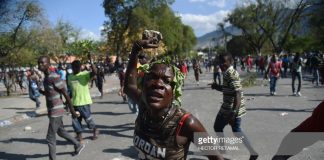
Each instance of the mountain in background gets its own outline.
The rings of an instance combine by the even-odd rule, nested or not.
[[[213,47],[217,45],[223,45],[224,43],[224,37],[222,31],[219,29],[212,32],[206,34],[202,36],[197,38],[197,43],[194,49],[201,49],[211,47]],[[241,30],[233,26],[230,26],[225,28],[225,31],[229,34],[227,40],[229,40],[231,39],[231,35],[236,35],[234,36],[240,35],[242,34]]]

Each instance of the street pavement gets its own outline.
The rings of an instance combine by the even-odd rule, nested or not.
[[[31,118],[46,114],[47,114],[47,110],[46,106],[45,97],[43,96],[40,97],[41,104],[39,109],[36,110],[36,105],[34,101],[30,100],[30,99],[27,93],[17,96],[17,95],[19,91],[17,92],[13,92],[13,96],[9,97],[3,97],[5,96],[0,97],[0,127],[11,125],[18,122]],[[106,80],[104,84],[104,93],[116,92],[120,87],[119,84],[119,79],[117,75],[118,74],[112,74],[108,76],[106,74],[105,78]],[[99,97],[100,93],[96,87],[94,83],[93,86],[90,90],[91,96],[94,97]],[[0,91],[5,93],[5,89],[2,83],[0,83]]]
[[[315,88],[309,81],[302,81],[302,96],[298,97],[292,96],[291,87],[291,78],[278,80],[277,96],[269,96],[269,87],[267,83],[249,88],[244,88],[245,97],[246,101],[247,113],[242,119],[242,128],[254,147],[260,154],[260,160],[268,160],[274,154],[282,139],[287,133],[301,122],[311,115],[313,109],[323,100],[324,94],[323,86]],[[104,95],[103,100],[95,97],[91,108],[94,120],[100,130],[100,135],[99,139],[95,141],[91,140],[91,131],[86,129],[84,136],[86,137],[86,147],[79,156],[72,156],[73,146],[69,144],[64,140],[57,136],[57,158],[62,159],[83,160],[98,159],[117,160],[136,159],[137,153],[133,146],[132,138],[134,127],[134,121],[136,117],[129,109],[127,104],[123,103],[122,98],[114,91]],[[40,116],[20,121],[8,126],[0,127],[0,159],[10,160],[31,159],[48,159],[48,150],[47,143],[45,139],[48,125],[48,120],[47,116]],[[182,98],[183,104],[183,108],[190,112],[201,121],[209,133],[213,134],[213,124],[217,113],[221,105],[222,99],[222,94],[209,88],[211,87],[206,84],[211,83],[212,73],[203,73],[201,77],[200,85],[196,86],[192,70],[186,80]],[[306,159],[315,160],[320,160],[324,159],[324,142],[317,142],[292,158],[292,160],[302,160]],[[231,154],[231,152],[226,152],[225,157],[230,159],[243,160],[248,159],[248,152],[243,148],[244,154]],[[188,159],[202,160],[207,158],[201,156],[195,155],[196,148],[191,144]],[[74,135],[70,117],[66,115],[64,118],[64,123],[67,130]],[[229,126],[224,129],[225,135],[231,135],[231,130]],[[26,103],[19,100],[17,108],[21,108]],[[16,111],[25,112],[25,109],[15,109]],[[30,126],[32,130],[25,130],[26,126]],[[1,112],[8,109],[1,107]]]

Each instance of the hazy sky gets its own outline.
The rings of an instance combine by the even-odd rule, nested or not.
[[[80,28],[82,37],[90,37],[94,39],[100,39],[100,28],[102,28],[103,21],[107,19],[104,14],[104,10],[101,5],[104,0],[41,0],[40,2],[44,9],[51,23],[55,24],[59,18],[70,22],[75,26]],[[176,2],[171,6],[177,15],[181,16],[182,20],[184,24],[189,25],[194,29],[196,36],[200,36],[204,34],[212,31],[216,29],[218,23],[222,21],[226,16],[238,3],[243,4],[242,0],[176,0]]]

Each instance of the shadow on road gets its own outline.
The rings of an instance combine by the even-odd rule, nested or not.
[[[303,89],[323,89],[324,87],[324,86],[316,86],[318,87],[310,86],[304,86],[306,87],[302,86]]]
[[[133,130],[135,129],[134,126],[136,124],[132,123],[128,123],[124,124],[112,126],[97,125],[98,128],[104,129],[104,128],[107,130],[100,130],[100,134],[105,134],[117,137],[134,138],[133,137],[132,135],[126,135],[121,133],[121,132],[130,131],[128,130]]]
[[[307,100],[310,101],[316,101],[320,102],[324,100]]]
[[[94,112],[91,114],[98,114],[107,115],[116,116],[130,114],[135,114],[131,112],[126,113],[122,113],[108,112]]]
[[[6,144],[16,142],[32,143],[44,144],[48,144],[45,138],[43,139],[26,138],[25,138],[11,138],[11,139],[0,141],[0,143],[4,143]],[[73,143],[70,143],[67,141],[56,140],[56,144],[59,145],[68,145]]]
[[[12,107],[8,108],[1,108],[3,109],[16,110],[31,110],[31,108],[19,108],[15,107]]]
[[[109,135],[117,137],[132,138],[134,137],[131,135],[126,135],[121,133],[121,132],[125,132],[130,130],[134,130],[135,129],[134,126],[136,124],[132,123],[127,123],[125,124],[117,125],[113,126],[109,126],[96,124],[96,126],[99,130],[100,133],[99,136],[102,134]],[[87,129],[83,132],[86,133],[92,134],[92,130]],[[64,128],[73,127],[70,125],[65,125]],[[73,130],[68,130],[68,132],[73,132]],[[86,128],[85,126],[84,128]]]
[[[126,149],[104,149],[103,152],[106,153],[121,153],[123,156],[128,157],[134,159],[138,158],[137,157],[138,151],[137,153],[136,149],[132,146]]]
[[[11,153],[1,152],[0,150],[0,157],[6,160],[24,160],[28,159],[37,158],[48,157],[48,154],[35,154],[31,155],[19,154]],[[71,154],[72,156],[72,152],[62,152],[60,153],[56,153],[56,155],[64,155]]]
[[[258,93],[254,94],[250,93],[244,93],[244,96],[247,97],[275,97],[273,98],[278,97],[284,97],[291,96],[295,97],[297,96],[289,95],[278,95],[278,94],[274,96],[271,96],[270,93]]]
[[[263,96],[270,96],[269,93],[260,93],[254,94],[248,93],[244,93],[244,96],[247,97],[252,96],[250,97]]]
[[[93,103],[102,104],[117,104],[115,105],[122,104],[128,104],[122,101],[101,101],[99,102],[95,102]]]
[[[312,112],[314,108],[302,109],[296,109],[280,108],[248,108],[245,110],[252,111],[269,111],[284,112]]]
[[[183,90],[198,90],[211,89],[209,86],[203,87],[195,86],[197,87],[184,87]]]

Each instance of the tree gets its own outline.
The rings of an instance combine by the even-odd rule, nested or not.
[[[190,26],[184,25],[183,26],[183,39],[181,40],[182,46],[181,44],[182,48],[183,49],[181,49],[184,54],[182,54],[183,56],[188,57],[189,54],[190,56],[190,51],[193,46],[195,45],[197,40],[196,39],[196,35],[195,37],[193,29]]]
[[[54,28],[47,23],[43,23],[43,25],[39,27],[34,27],[36,28],[31,29],[31,31],[33,34],[33,38],[31,38],[29,43],[28,47],[33,50],[34,53],[38,55],[47,55],[51,57],[51,58],[59,55],[63,53],[63,44],[60,36]]]
[[[256,22],[258,19],[262,19],[261,15],[261,11],[257,4],[252,4],[246,7],[239,7],[234,10],[228,17],[226,21],[228,21],[233,25],[238,28],[242,30],[242,34],[244,38],[248,43],[252,51],[250,51],[258,54],[261,53],[261,50],[263,46],[267,39],[265,32],[263,32],[261,28]]]
[[[245,37],[239,36],[234,36],[227,44],[227,51],[233,55],[234,56],[241,56],[246,55],[248,54],[250,49],[249,50],[249,45],[245,39],[243,38]]]
[[[280,53],[287,42],[288,38],[292,34],[294,29],[298,25],[301,18],[306,15],[303,14],[308,7],[310,7],[311,1],[309,0],[296,0],[298,1],[290,0],[281,1],[271,0],[258,0],[257,3],[258,7],[262,14],[261,18],[255,20],[258,25],[267,36],[271,43],[275,52]]]
[[[221,22],[222,23],[218,23],[217,25],[221,31],[223,35],[224,39],[224,47],[226,53],[227,50],[227,36],[230,34],[226,32],[225,28],[225,24]]]
[[[314,49],[313,47],[316,42],[314,38],[315,37],[309,36],[290,36],[287,38],[287,42],[283,48],[284,50],[290,53],[299,52],[301,53],[305,51],[310,51]]]
[[[249,43],[252,48],[259,54],[264,44],[269,40],[273,48],[273,52],[279,53],[283,50],[285,45],[292,34],[296,34],[297,28],[300,23],[300,19],[308,15],[303,13],[310,7],[313,2],[312,0],[286,0],[282,1],[274,0],[256,0],[256,3],[251,3],[249,6],[236,8],[232,14],[228,18],[229,22],[235,26],[241,29],[245,38]]]
[[[38,3],[32,0],[20,1],[11,0],[6,2],[5,8],[5,12],[2,12],[3,16],[0,21],[1,23],[1,40],[0,46],[1,50],[7,53],[3,56],[8,56],[9,58],[13,56],[21,50],[29,41],[31,36],[32,36],[32,32],[29,32],[29,29],[34,27],[40,24],[43,18],[42,10]]]
[[[69,22],[65,21],[61,19],[59,19],[55,27],[54,28],[55,32],[60,36],[61,44],[61,45],[63,48],[63,50],[59,53],[57,54],[65,54],[68,50],[70,42],[71,43],[78,41],[80,36],[80,29],[74,26]]]
[[[61,38],[62,43],[63,45],[67,45],[69,42],[73,42],[79,40],[80,33],[80,29],[73,26],[70,22],[59,19],[57,23],[55,27],[56,28],[54,28]]]
[[[0,21],[0,45],[1,57],[0,61],[2,66],[1,67],[5,72],[6,77],[5,86],[7,90],[7,95],[10,95],[11,88],[15,82],[15,76],[11,76],[13,73],[13,71],[16,66],[27,65],[34,56],[34,55],[28,47],[30,40],[33,36],[33,32],[31,32],[31,28],[39,26],[42,22],[44,18],[42,9],[36,1],[30,0],[21,1],[15,0],[10,0],[6,1],[1,1],[1,7],[3,7],[0,12],[1,16]]]
[[[105,10],[105,15],[109,18],[108,20],[104,22],[104,27],[103,32],[107,37],[107,42],[110,46],[111,44],[112,51],[118,55],[122,52],[122,51],[127,34],[127,30],[129,27],[131,18],[132,11],[134,8],[137,1],[135,0],[104,0],[103,5],[103,6]]]
[[[87,58],[87,54],[97,52],[99,48],[98,49],[98,44],[91,40],[78,40],[80,41],[76,41],[70,44],[69,49],[69,53],[72,53],[77,56],[81,58],[81,60],[85,60]]]
[[[166,52],[169,54],[183,54],[189,51],[196,42],[196,39],[191,28],[182,24],[180,17],[177,17],[172,10],[169,5],[174,2],[171,0],[154,1],[146,0],[131,0],[127,1],[105,0],[103,5],[106,14],[109,18],[109,20],[105,22],[103,34],[107,36],[108,45],[112,47],[112,52],[119,54],[129,52],[133,41],[138,40],[141,36],[142,32],[146,29],[156,30],[161,32],[163,36],[162,47],[161,47],[153,52]]]
[[[323,8],[324,6],[324,0],[318,0],[317,2],[313,3],[312,9],[313,9],[311,13],[310,12],[310,17],[309,22],[310,26],[311,34],[313,38],[314,42],[312,46],[312,49],[317,50],[324,50],[324,16],[323,18],[324,12]]]

